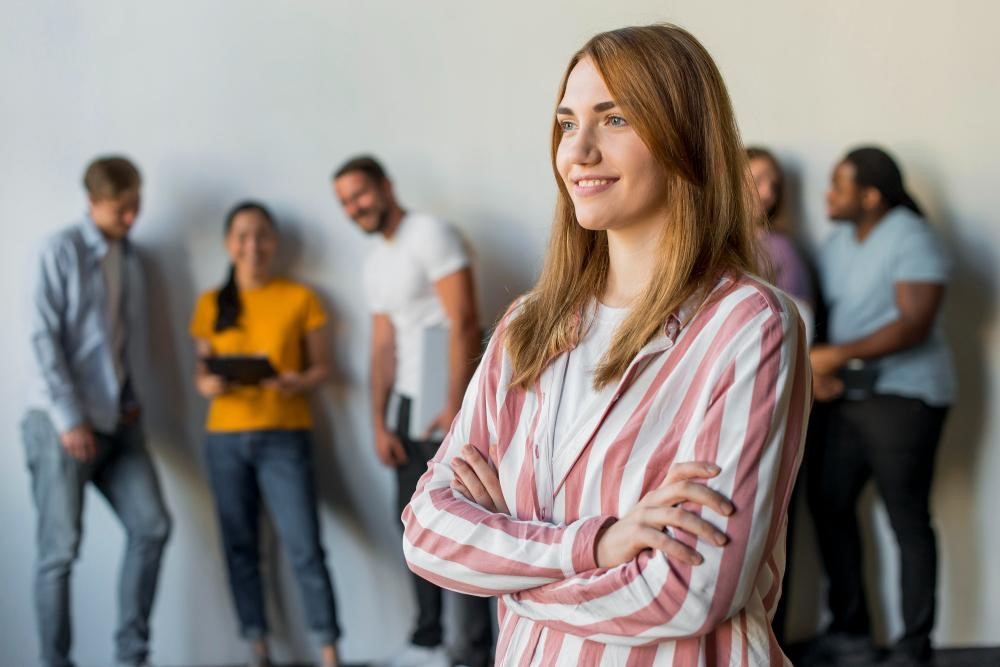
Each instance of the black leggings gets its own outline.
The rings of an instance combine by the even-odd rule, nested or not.
[[[813,425],[823,434],[807,457],[809,499],[817,530],[821,555],[829,580],[829,605],[834,618],[829,631],[860,635],[871,633],[863,580],[862,548],[857,521],[857,502],[864,485],[872,477],[885,506],[901,552],[902,609],[905,631],[896,649],[921,657],[930,651],[929,636],[934,624],[937,562],[936,540],[931,524],[929,501],[935,455],[948,408],[932,407],[919,400],[891,395],[877,395],[861,401],[838,401],[814,406],[813,419],[822,421]]]

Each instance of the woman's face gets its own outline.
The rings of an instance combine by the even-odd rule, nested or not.
[[[277,239],[275,231],[268,219],[257,210],[246,210],[237,214],[233,219],[225,240],[227,251],[238,273],[257,278],[265,278],[269,276],[277,248]]]
[[[563,97],[558,104],[557,120],[562,132],[556,155],[556,168],[570,195],[579,225],[592,230],[621,230],[646,225],[661,225],[666,218],[666,192],[663,171],[650,151],[632,127],[625,112],[617,106],[603,79],[589,58],[583,58],[570,72]]]
[[[750,160],[750,171],[758,194],[757,201],[757,213],[761,220],[766,219],[775,208],[777,204],[778,188],[780,177],[773,163],[768,158],[758,157]]]

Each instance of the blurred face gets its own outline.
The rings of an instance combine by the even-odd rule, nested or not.
[[[854,165],[849,162],[841,161],[835,168],[832,175],[830,187],[826,196],[828,217],[833,220],[842,221],[856,221],[861,218],[863,211],[863,190],[856,182],[856,170]]]
[[[556,154],[556,168],[571,198],[579,225],[592,230],[621,230],[637,226],[663,224],[666,214],[665,179],[661,167],[630,124],[629,119],[612,97],[603,79],[589,58],[584,58],[572,70],[567,80],[565,94],[558,104],[557,121],[562,131]]]
[[[95,224],[108,240],[121,240],[127,236],[135,222],[140,206],[140,192],[137,188],[125,192],[114,198],[107,197],[90,200],[89,213]]]
[[[234,217],[225,239],[226,249],[239,274],[260,279],[268,278],[277,249],[277,237],[274,229],[266,217],[258,211],[248,210],[239,213]]]
[[[752,178],[758,194],[757,202],[758,216],[762,219],[770,218],[776,209],[778,202],[778,189],[780,181],[780,175],[771,161],[766,158],[758,157],[750,160],[750,169]]]
[[[391,209],[388,180],[379,185],[362,171],[351,171],[335,179],[334,184],[334,192],[341,204],[345,213],[364,231],[370,234],[377,233],[384,229],[387,223]]]

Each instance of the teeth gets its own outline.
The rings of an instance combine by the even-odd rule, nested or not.
[[[578,185],[581,187],[595,187],[607,184],[612,181],[608,179],[587,179],[578,181]]]

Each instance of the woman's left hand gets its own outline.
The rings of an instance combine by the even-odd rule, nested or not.
[[[306,388],[304,385],[302,373],[291,372],[284,372],[274,377],[265,380],[261,382],[261,387],[278,391],[285,394],[294,394],[303,392]]]
[[[497,472],[486,458],[473,445],[467,444],[462,448],[460,455],[452,459],[451,465],[455,475],[451,485],[452,489],[491,512],[510,515],[509,510],[504,499]]]

